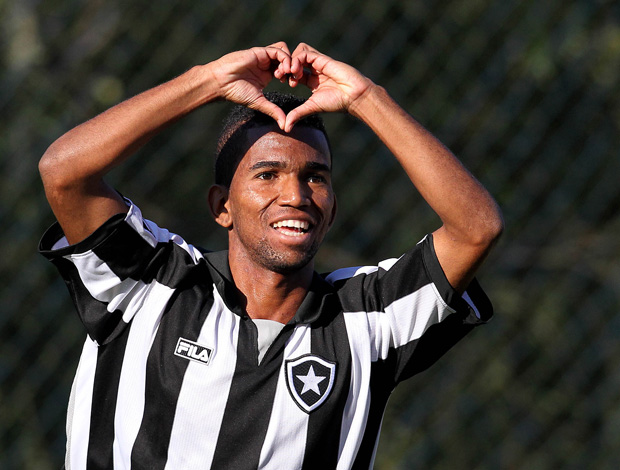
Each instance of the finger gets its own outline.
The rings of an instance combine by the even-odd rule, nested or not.
[[[291,55],[292,58],[299,58],[303,64],[306,59],[308,54],[315,55],[322,55],[317,49],[305,43],[300,43],[295,49]]]
[[[290,132],[293,128],[295,124],[305,117],[320,112],[320,110],[309,100],[296,108],[290,111],[286,116],[284,127],[281,128],[286,132]]]
[[[285,68],[281,65],[283,64],[279,64],[277,68],[273,71],[273,76],[281,82],[284,83],[286,80],[289,74],[285,71]]]
[[[277,68],[274,72],[274,76],[279,79],[284,84],[290,76],[294,76],[292,69],[293,65],[292,59],[287,59],[279,64]]]
[[[256,110],[268,115],[274,119],[280,128],[284,131],[286,122],[286,115],[280,107],[273,103],[263,96],[255,100],[249,107]]]
[[[314,90],[318,85],[318,80],[316,71],[315,71],[309,67],[303,69],[301,74],[297,77],[291,77],[294,81],[294,85],[288,84],[293,87],[301,84],[305,86],[311,90]]]
[[[283,41],[279,41],[275,43],[268,46],[267,47],[277,48],[282,50],[286,52],[289,55],[291,55],[287,44]]]
[[[308,51],[319,53],[319,51],[313,47],[306,43],[303,43],[303,42],[298,44],[298,45],[295,49],[292,55],[295,56],[296,54]]]
[[[315,54],[320,54],[320,52],[311,46],[306,43],[301,42],[295,49],[291,55],[291,74],[298,80],[300,79],[304,71],[304,67],[308,64],[308,53]]]
[[[324,73],[325,67],[331,59],[321,53],[309,50],[305,50],[297,53],[297,54],[292,60],[292,73],[296,80],[300,83],[306,84],[312,78]],[[295,67],[299,67],[299,70]]]
[[[297,57],[292,56],[291,61],[291,68],[290,70],[291,74],[291,78],[292,77],[297,80],[298,79],[303,75],[303,65]]]
[[[279,62],[277,69],[275,69],[273,73],[274,77],[282,83],[286,83],[291,77],[295,77],[295,75],[300,75],[303,71],[303,67],[301,67],[298,61],[293,61],[287,44],[283,41],[279,41],[266,47],[270,49],[277,49],[289,55],[282,60],[282,56],[278,54],[278,51],[276,50],[276,58]],[[296,83],[291,83],[290,86],[295,87]]]
[[[307,60],[305,52],[304,54],[298,56],[291,59],[291,76],[295,78],[298,81],[300,81],[304,75],[316,74],[316,70],[312,67],[312,64]]]
[[[306,70],[309,70],[315,74],[322,73],[323,70],[328,62],[334,60],[329,57],[317,51],[313,50],[306,50],[299,53],[296,57],[303,65]]]
[[[270,45],[266,47],[268,49],[275,50],[276,56],[280,63],[286,62],[281,59],[287,58],[290,64],[291,55],[290,51],[287,45],[284,41],[280,41]],[[285,56],[282,55],[283,52]]]
[[[250,50],[253,54],[256,60],[256,64],[251,64],[249,68],[252,66],[256,66],[259,70],[264,71],[275,70],[276,66],[280,63],[277,58],[277,51],[283,52],[278,49],[272,48],[255,47]]]
[[[282,43],[282,47],[276,47],[276,45],[268,46],[264,49],[267,55],[271,61],[270,65],[272,69],[272,72],[276,78],[282,80],[283,77],[291,73],[291,58],[290,53],[286,44]]]

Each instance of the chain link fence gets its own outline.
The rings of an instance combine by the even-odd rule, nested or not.
[[[620,31],[620,4],[611,0],[541,1],[442,0],[240,1],[185,2],[97,0],[0,0],[0,239],[4,248],[0,263],[0,468],[54,470],[62,465],[65,444],[64,421],[70,386],[84,335],[65,288],[54,269],[35,252],[39,237],[53,220],[38,177],[37,161],[50,143],[68,129],[125,98],[233,50],[285,40],[293,47],[302,40],[355,67],[389,90],[396,100],[452,149],[494,195],[503,209],[507,228],[502,240],[479,274],[496,307],[496,319],[461,343],[433,368],[400,386],[388,406],[376,465],[377,469],[620,469],[620,339]],[[334,148],[334,179],[339,198],[339,217],[317,261],[321,269],[365,263],[400,254],[439,222],[408,182],[388,152],[363,125],[342,115],[326,116]],[[219,249],[226,243],[204,206],[206,189],[212,180],[214,137],[227,106],[218,103],[201,109],[158,136],[112,176],[114,184],[137,203],[148,217],[202,246]]]

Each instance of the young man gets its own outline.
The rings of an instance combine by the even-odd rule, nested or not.
[[[301,43],[292,53],[282,41],[271,46],[231,53],[122,103],[68,132],[51,145],[39,164],[46,194],[59,223],[44,235],[40,250],[56,264],[66,281],[88,334],[72,390],[68,418],[67,469],[141,468],[148,469],[264,469],[371,468],[386,400],[397,383],[429,366],[467,332],[490,317],[492,308],[473,276],[502,230],[501,216],[493,199],[442,144],[407,114],[383,90],[353,68]],[[442,220],[442,226],[401,257],[380,262],[377,266],[341,269],[323,278],[313,271],[313,258],[336,215],[336,201],[332,187],[330,147],[323,129],[311,115],[344,110],[366,123],[391,150],[414,184]],[[141,210],[104,183],[104,175],[165,126],[201,106],[221,98],[257,111],[243,114],[226,127],[219,144],[215,185],[209,190],[209,203],[216,221],[228,231],[229,251],[206,254],[142,217]],[[304,102],[269,101],[262,91],[273,78],[312,89],[312,96]]]

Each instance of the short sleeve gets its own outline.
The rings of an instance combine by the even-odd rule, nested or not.
[[[103,344],[117,337],[142,306],[156,282],[172,288],[177,284],[189,267],[197,264],[202,255],[178,236],[143,218],[139,208],[127,200],[129,207],[127,214],[118,214],[107,221],[88,238],[75,245],[69,245],[58,223],[49,228],[42,238],[39,247],[39,252],[56,266],[69,290],[80,317],[90,337],[99,344]]]
[[[454,290],[445,277],[435,253],[431,235],[427,235],[420,243],[399,258],[386,260],[373,267],[352,268],[343,272],[335,271],[329,279],[338,288],[346,316],[354,318],[347,323],[358,330],[366,329],[372,359],[388,380],[395,384],[430,366],[477,325],[487,322],[493,316],[493,309],[490,301],[476,280],[473,281],[463,296]]]

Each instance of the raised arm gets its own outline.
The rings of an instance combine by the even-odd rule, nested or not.
[[[442,220],[442,226],[433,233],[433,238],[436,254],[449,282],[458,292],[463,292],[472,280],[476,271],[503,230],[503,221],[499,208],[491,196],[444,145],[400,107],[383,88],[375,84],[352,67],[329,58],[307,45],[301,44],[293,53],[293,61],[299,61],[308,71],[301,79],[291,78],[291,86],[302,83],[314,91],[308,102],[287,115],[286,130],[290,129],[303,115],[324,111],[346,111],[360,119],[372,129],[396,157],[419,192]]]
[[[290,52],[284,43],[277,43],[264,48],[259,47],[226,55],[216,61],[195,67],[176,78],[127,100],[69,131],[54,142],[46,151],[38,165],[49,203],[69,242],[76,243],[87,237],[110,217],[118,213],[126,212],[127,208],[121,197],[104,180],[104,176],[165,127],[201,106],[212,101],[224,99],[249,106],[270,115],[284,128],[285,113],[264,97],[262,90],[274,77],[274,70],[278,77],[300,75],[301,69],[291,70]]]

